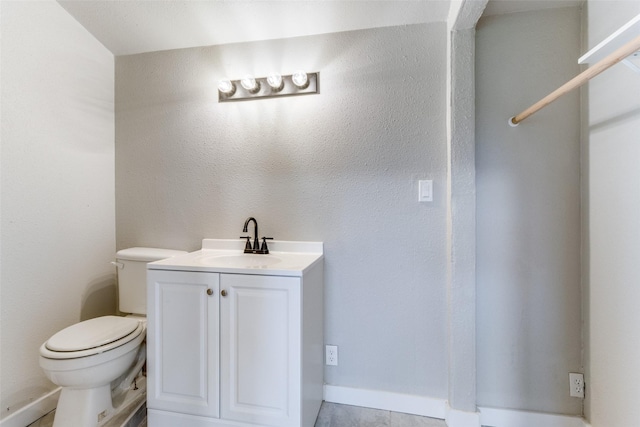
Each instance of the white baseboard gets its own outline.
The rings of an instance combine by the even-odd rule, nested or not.
[[[36,400],[14,412],[1,420],[0,421],[0,427],[24,427],[36,421],[56,408],[61,388],[57,388]]]
[[[445,419],[446,411],[446,400],[414,395],[380,391],[336,386],[324,385],[324,400],[328,402],[386,410],[436,418]]]
[[[488,427],[536,427],[540,426],[549,427],[589,427],[589,425],[582,417],[550,414],[495,408],[479,407],[481,425]]]

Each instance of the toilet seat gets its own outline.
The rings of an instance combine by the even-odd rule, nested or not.
[[[106,316],[87,320],[70,326],[58,332],[41,346],[40,352],[43,357],[53,359],[72,359],[90,356],[108,351],[124,345],[136,338],[145,331],[144,323],[130,317]]]

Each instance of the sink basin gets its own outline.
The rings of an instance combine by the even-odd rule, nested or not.
[[[217,255],[205,257],[202,260],[205,264],[219,267],[238,268],[267,268],[282,262],[281,258],[269,254],[265,255],[253,254],[243,254],[225,255]]]

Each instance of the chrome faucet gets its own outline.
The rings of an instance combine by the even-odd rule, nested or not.
[[[242,239],[247,239],[244,251],[244,253],[261,254],[268,254],[269,252],[267,245],[266,240],[272,240],[272,237],[262,237],[262,246],[260,246],[259,241],[258,226],[257,221],[254,217],[250,217],[244,222],[243,232],[248,232],[248,226],[251,221],[255,222],[254,223],[254,241],[251,245],[251,236],[241,236]]]

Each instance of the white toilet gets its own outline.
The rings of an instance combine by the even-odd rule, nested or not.
[[[119,311],[130,314],[126,317],[104,316],[84,321],[70,326],[55,334],[40,347],[40,365],[49,379],[62,388],[55,415],[53,427],[93,427],[111,415],[146,360],[146,351],[144,343],[146,332],[146,263],[186,253],[182,251],[150,248],[131,248],[117,252],[115,264],[118,268]]]

